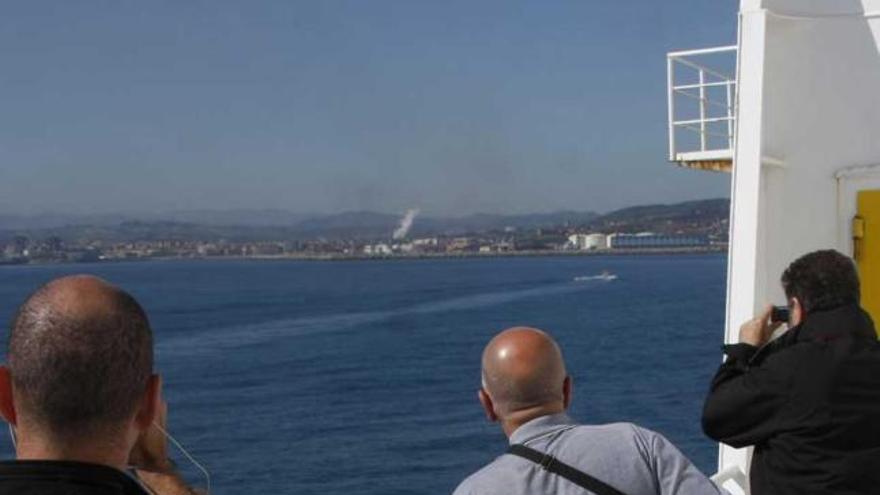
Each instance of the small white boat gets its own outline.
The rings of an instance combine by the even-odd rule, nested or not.
[[[580,276],[574,277],[574,282],[592,281],[596,280],[601,281],[608,281],[617,280],[618,276],[606,270],[597,275],[584,276]]]

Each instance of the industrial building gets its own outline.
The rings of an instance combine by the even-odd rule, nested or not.
[[[697,247],[710,245],[707,237],[695,235],[669,235],[649,233],[629,234],[622,234],[616,233],[608,236],[607,241],[609,247],[613,249],[630,248],[664,248]]]
[[[592,233],[590,234],[573,234],[568,237],[569,245],[572,249],[583,250],[607,249],[609,247],[608,242],[608,236],[600,233]]]

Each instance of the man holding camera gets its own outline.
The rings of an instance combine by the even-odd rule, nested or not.
[[[702,424],[707,436],[737,448],[754,445],[750,474],[751,493],[755,495],[820,494],[850,495],[876,493],[880,486],[880,347],[871,318],[859,305],[859,281],[854,264],[849,258],[833,250],[811,252],[794,261],[784,272],[781,280],[788,302],[788,331],[772,342],[770,336],[783,322],[772,319],[773,307],[769,306],[755,318],[741,326],[739,344],[724,346],[727,357],[714,378],[704,408]]]

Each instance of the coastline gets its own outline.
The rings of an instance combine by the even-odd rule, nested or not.
[[[180,260],[203,261],[231,260],[332,262],[339,261],[360,261],[364,262],[375,261],[465,259],[478,259],[528,257],[627,256],[685,255],[704,254],[722,254],[727,252],[727,245],[674,248],[628,248],[562,251],[548,250],[532,250],[496,252],[399,253],[384,255],[348,254],[336,253],[294,253],[274,255],[222,256],[159,256],[78,261],[60,260],[30,260],[22,262],[0,263],[0,268],[7,266],[23,266],[68,265],[88,263],[96,263],[100,264],[127,262],[172,261]]]
[[[342,254],[306,254],[249,256],[235,257],[222,257],[226,259],[287,260],[308,261],[375,261],[437,259],[503,258],[516,257],[564,257],[597,256],[644,255],[682,255],[727,253],[727,246],[709,246],[705,247],[671,248],[642,248],[562,251],[540,250],[532,250],[497,252],[471,252],[398,254],[384,255]]]

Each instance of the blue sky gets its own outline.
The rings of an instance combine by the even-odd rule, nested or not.
[[[665,51],[735,43],[736,1],[421,1],[119,1],[20,2],[4,5],[0,34],[0,213],[155,211],[186,209],[281,208],[303,213],[365,209],[394,212],[417,206],[427,213],[522,212],[573,209],[605,211],[626,205],[726,196],[730,176],[683,170],[666,163]]]

